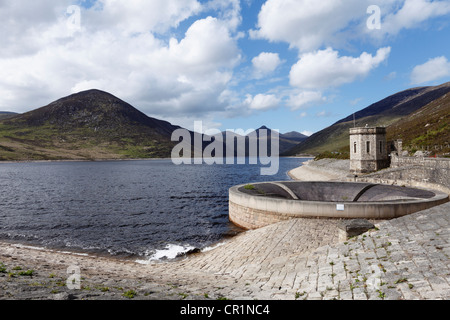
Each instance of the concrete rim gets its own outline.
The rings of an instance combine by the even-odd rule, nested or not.
[[[279,181],[275,182],[262,182],[242,184],[229,188],[229,194],[230,210],[229,215],[230,221],[238,225],[247,229],[255,229],[266,225],[293,218],[326,218],[355,219],[359,218],[366,219],[390,219],[400,217],[420,211],[448,202],[449,198],[448,194],[436,190],[413,188],[408,188],[427,191],[435,193],[433,197],[426,199],[421,199],[382,201],[371,202],[329,201],[317,201],[285,199],[275,198],[262,195],[252,195],[240,191],[238,189],[250,184],[254,186],[271,183],[277,184],[302,183],[297,181]],[[358,182],[328,182],[326,183],[347,184],[365,184]],[[383,184],[374,184],[378,186],[383,186]],[[309,183],[314,181],[303,182]]]

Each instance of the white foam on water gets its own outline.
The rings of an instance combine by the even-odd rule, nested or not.
[[[164,248],[166,249],[157,250],[148,258],[144,260],[140,259],[136,260],[137,263],[142,264],[149,264],[153,262],[164,260],[172,260],[189,251],[195,249],[195,247],[188,246],[188,247],[173,244],[169,244]]]

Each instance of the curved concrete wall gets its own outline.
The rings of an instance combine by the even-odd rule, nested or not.
[[[241,185],[230,188],[229,193],[229,215],[230,221],[239,226],[246,229],[256,229],[285,220],[296,218],[339,218],[354,219],[358,218],[371,219],[391,219],[421,211],[437,205],[445,203],[449,201],[449,195],[433,190],[434,196],[427,199],[418,199],[378,202],[338,202],[316,201],[286,199],[270,197],[262,195],[249,194],[238,190],[246,185]]]

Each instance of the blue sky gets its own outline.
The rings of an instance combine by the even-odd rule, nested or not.
[[[107,91],[123,99],[147,114],[192,129],[195,121],[203,121],[204,128],[233,129],[255,129],[263,125],[285,132],[294,131],[312,134],[357,111],[392,94],[412,87],[441,84],[450,80],[450,1],[410,0],[383,0],[379,1],[351,0],[269,0],[265,1],[249,0],[105,0],[73,1],[69,0],[9,1],[0,0],[0,19],[3,23],[0,35],[0,111],[25,112],[43,106],[61,97],[84,90],[95,88]],[[379,28],[368,27],[368,20],[379,23]],[[368,10],[373,5],[378,11]]]

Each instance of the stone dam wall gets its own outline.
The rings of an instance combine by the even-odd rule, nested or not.
[[[401,157],[393,155],[391,156],[391,168],[356,178],[356,181],[378,183],[401,185],[422,188],[433,189],[450,194],[450,159],[444,158],[405,157]]]

